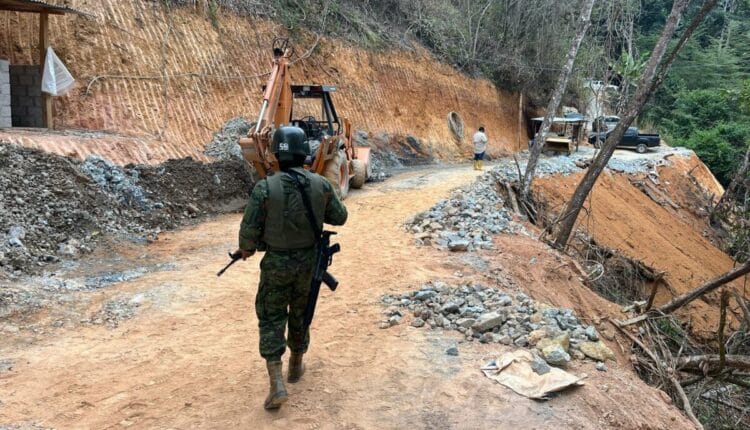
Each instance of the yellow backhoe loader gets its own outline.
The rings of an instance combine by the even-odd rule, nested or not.
[[[352,140],[352,126],[347,119],[339,117],[334,107],[331,95],[336,90],[336,86],[315,84],[292,84],[289,73],[290,61],[293,51],[289,46],[288,40],[276,38],[273,44],[273,67],[267,83],[264,88],[263,100],[257,121],[246,137],[239,140],[245,159],[253,165],[261,177],[279,169],[278,161],[270,151],[272,135],[275,129],[283,125],[291,125],[299,127],[304,131],[311,148],[311,155],[305,163],[306,168],[327,178],[339,192],[342,198],[346,197],[350,188],[361,188],[368,178],[370,170],[370,148],[354,147]]]

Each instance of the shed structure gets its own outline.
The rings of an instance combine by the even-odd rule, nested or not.
[[[65,6],[60,6],[40,0],[0,0],[0,11],[9,11],[39,14],[38,64],[28,65],[13,65],[6,59],[0,58],[0,128],[15,127],[34,127],[51,128],[53,124],[52,100],[51,96],[41,91],[42,74],[45,63],[46,52],[49,45],[49,16],[71,13],[82,15],[88,15],[84,12]]]

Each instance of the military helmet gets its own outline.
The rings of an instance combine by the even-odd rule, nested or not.
[[[306,139],[304,131],[301,128],[292,126],[282,126],[275,131],[272,139],[271,152],[276,156],[279,161],[292,161],[295,155],[307,156],[310,152],[310,146]]]

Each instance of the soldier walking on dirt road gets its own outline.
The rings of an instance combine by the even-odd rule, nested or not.
[[[281,358],[288,346],[291,351],[288,370],[288,383],[296,383],[304,374],[303,355],[309,347],[309,328],[304,326],[303,318],[308,299],[316,256],[315,252],[316,238],[300,192],[292,175],[302,184],[311,204],[318,231],[322,229],[323,222],[334,225],[343,225],[347,219],[347,210],[326,178],[303,169],[304,161],[310,150],[303,131],[296,127],[281,127],[273,134],[272,151],[279,161],[280,171],[258,182],[252,192],[244,214],[239,234],[239,251],[244,259],[253,255],[256,250],[266,252],[260,264],[261,272],[255,307],[259,322],[260,354],[266,360],[270,383],[269,394],[264,403],[266,409],[277,409],[289,398],[283,381]],[[288,325],[288,337],[284,338]]]
[[[474,170],[483,170],[483,160],[485,153],[488,140],[487,136],[486,136],[484,127],[480,126],[477,132],[473,135],[474,155]]]

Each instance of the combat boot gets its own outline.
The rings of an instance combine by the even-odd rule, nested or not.
[[[294,383],[298,382],[303,375],[305,371],[305,367],[303,363],[303,353],[298,353],[292,352],[289,360],[288,375],[288,383]]]
[[[270,387],[269,394],[264,403],[264,409],[277,409],[288,400],[288,394],[283,382],[282,369],[282,361],[277,361],[275,362],[267,362],[267,366],[270,382]]]

